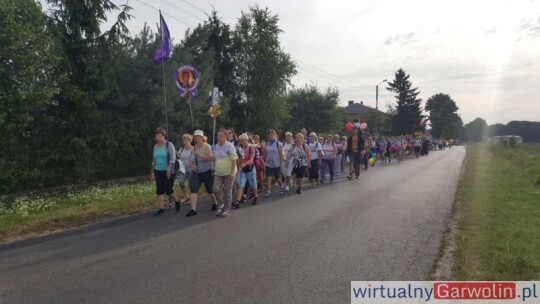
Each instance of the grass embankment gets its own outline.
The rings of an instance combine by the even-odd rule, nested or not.
[[[467,147],[466,164],[456,197],[454,212],[458,212],[456,250],[452,278],[458,280],[540,280],[540,144],[523,144],[514,148],[476,144]]]
[[[0,200],[0,241],[35,234],[78,226],[107,218],[136,213],[153,209],[155,205],[155,186],[153,182],[144,182],[103,188],[97,187],[60,194],[35,196],[23,196],[15,198]]]

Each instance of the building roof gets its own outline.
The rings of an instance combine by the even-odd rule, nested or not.
[[[375,111],[375,109],[365,105],[362,103],[349,103],[349,105],[345,107],[344,108],[346,114],[348,115],[352,115],[365,114],[370,112]]]

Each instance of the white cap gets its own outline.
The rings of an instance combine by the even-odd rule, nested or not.
[[[204,134],[202,130],[195,130],[194,135],[195,136],[200,136],[204,137]]]

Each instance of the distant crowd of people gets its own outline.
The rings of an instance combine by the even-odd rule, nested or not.
[[[217,130],[217,143],[213,146],[209,145],[203,131],[197,130],[193,134],[183,134],[182,139],[182,147],[177,150],[172,142],[167,140],[166,129],[160,127],[156,129],[152,168],[149,177],[156,182],[157,208],[155,215],[163,214],[167,203],[179,212],[182,203],[189,204],[190,209],[185,216],[189,217],[197,215],[197,206],[200,189],[203,185],[212,202],[211,210],[216,212],[216,216],[223,217],[229,216],[232,208],[240,208],[250,197],[252,206],[257,204],[260,192],[265,197],[270,197],[275,191],[282,195],[294,189],[297,194],[302,194],[306,180],[310,188],[314,188],[327,181],[332,183],[337,175],[346,175],[348,179],[358,179],[361,171],[368,170],[368,166],[375,166],[378,161],[381,165],[395,160],[399,163],[404,159],[428,154],[430,150],[442,150],[453,147],[454,140],[423,138],[410,135],[391,137],[370,135],[355,127],[345,136],[331,134],[321,137],[314,132],[309,133],[303,128],[297,135],[287,131],[282,142],[275,130],[269,130],[265,137],[244,133],[238,136],[233,128]],[[177,180],[182,194],[180,199],[174,191],[174,185]]]

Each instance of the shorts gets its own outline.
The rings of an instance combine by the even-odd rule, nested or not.
[[[307,168],[306,166],[299,166],[301,167],[297,167],[293,168],[292,173],[292,174],[296,176],[297,179],[301,179],[305,177],[306,172]]]
[[[213,174],[212,170],[211,170],[204,172],[200,173],[192,172],[191,177],[189,181],[190,185],[190,192],[196,194],[199,190],[202,184],[204,184],[206,192],[209,194],[213,194]]]
[[[266,166],[266,178],[273,177],[277,180],[281,178],[281,170],[278,166],[278,168],[273,168]]]
[[[247,181],[252,189],[256,189],[257,187],[257,172],[255,166],[253,166],[252,170],[249,172],[245,172],[241,169],[239,169],[238,178],[237,180],[239,187],[243,188],[246,184]]]
[[[156,170],[155,169],[154,174],[156,185],[156,195],[169,195],[173,193],[173,189],[174,181],[175,180],[174,175],[171,175],[171,178],[167,178],[167,172],[165,171],[160,171]]]
[[[349,154],[350,160],[350,162],[356,165],[358,165],[360,164],[362,160],[362,156],[361,152],[352,152]]]
[[[186,181],[189,181],[191,177],[192,173],[192,171],[190,171],[183,174],[179,174],[179,185],[180,189],[184,190],[185,188]]]

